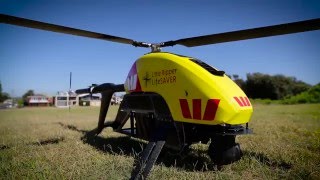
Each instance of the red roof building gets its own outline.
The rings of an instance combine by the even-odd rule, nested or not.
[[[49,98],[43,95],[34,95],[32,96],[28,96],[26,100],[25,101],[25,105],[30,106],[48,106],[50,105]]]

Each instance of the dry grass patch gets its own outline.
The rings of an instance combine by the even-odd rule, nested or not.
[[[69,114],[68,109],[48,108],[31,108],[0,110],[0,179],[126,179],[130,177],[134,158],[142,149],[144,142],[113,132],[110,128],[105,129],[98,137],[93,136],[91,130],[96,128],[99,108],[88,107],[72,108]],[[165,150],[160,156],[157,164],[151,174],[149,179],[320,179],[320,105],[263,105],[258,104],[254,105],[255,111],[250,126],[254,129],[255,135],[240,136],[236,139],[241,145],[244,155],[240,161],[223,167],[219,170],[215,167],[206,153],[208,145],[195,144],[185,157],[174,155]],[[107,118],[112,120],[117,112],[117,106],[112,106]]]

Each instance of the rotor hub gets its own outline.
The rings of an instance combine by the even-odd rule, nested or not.
[[[161,52],[161,46],[158,44],[151,44],[151,52]]]
[[[161,46],[162,48],[164,44],[162,43],[152,43],[140,42],[134,41],[132,44],[133,46],[138,47],[142,47],[151,48],[151,52],[161,52]]]

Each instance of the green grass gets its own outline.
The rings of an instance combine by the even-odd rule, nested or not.
[[[114,132],[107,127],[98,137],[91,136],[89,132],[96,127],[99,109],[88,107],[72,108],[69,114],[68,109],[48,108],[28,108],[4,110],[0,110],[0,179],[129,179],[134,158],[141,150],[142,142]],[[150,176],[150,179],[320,179],[320,104],[304,105],[271,105],[255,104],[253,117],[250,126],[254,131],[253,135],[238,136],[237,140],[240,144],[244,154],[241,160],[217,170],[206,153],[208,145],[195,144],[187,156],[182,157],[171,155],[165,151],[160,157]],[[113,106],[107,119],[112,119],[117,111],[117,106]]]

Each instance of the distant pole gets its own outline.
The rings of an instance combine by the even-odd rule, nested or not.
[[[70,106],[71,108],[70,100],[71,90],[72,76],[72,72],[70,72],[69,86],[68,100],[69,111],[70,113]]]
[[[70,80],[69,87],[69,91],[71,91],[71,87],[72,77],[72,72],[70,72]]]

